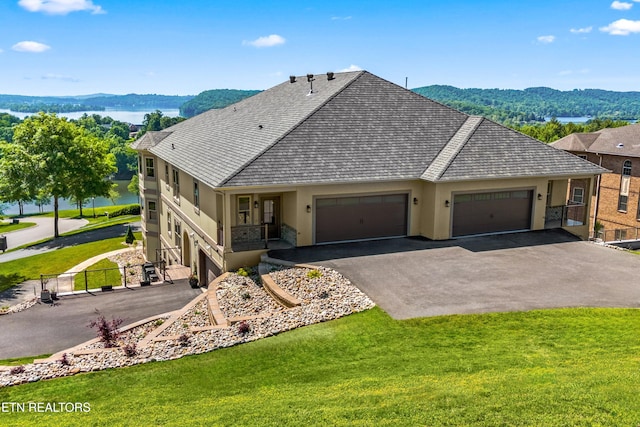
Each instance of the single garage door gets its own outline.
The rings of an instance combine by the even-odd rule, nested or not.
[[[394,194],[387,195],[321,198],[316,200],[315,222],[316,230],[316,243],[320,243],[389,237],[406,236],[407,230],[408,194]]]
[[[531,229],[531,221],[533,194],[533,190],[519,190],[515,191],[509,191],[463,194],[454,195],[452,237],[489,233],[523,230]]]

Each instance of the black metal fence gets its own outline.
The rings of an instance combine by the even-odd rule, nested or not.
[[[166,265],[164,261],[157,262],[147,262],[143,264],[127,265],[122,267],[101,269],[89,269],[78,272],[69,272],[57,274],[41,274],[40,278],[41,284],[41,290],[47,290],[58,293],[65,292],[70,292],[76,290],[83,290],[87,291],[95,289],[108,290],[120,286],[147,286],[154,282],[162,282],[167,281]]]

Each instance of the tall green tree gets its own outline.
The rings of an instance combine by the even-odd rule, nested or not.
[[[2,142],[0,144],[0,202],[17,203],[20,215],[24,215],[24,204],[35,200],[38,194],[37,186],[36,182],[28,179],[30,175],[34,173],[34,169],[35,165],[22,145]]]
[[[54,237],[59,237],[58,217],[59,199],[73,197],[108,196],[111,187],[106,178],[115,171],[113,156],[107,154],[106,143],[64,118],[60,118],[53,114],[40,113],[26,119],[14,129],[14,144],[21,146],[27,156],[25,161],[30,165],[25,181],[36,183],[40,196],[49,196],[53,198],[54,212]]]

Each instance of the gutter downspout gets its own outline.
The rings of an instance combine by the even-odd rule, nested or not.
[[[595,234],[595,225],[598,220],[599,206],[600,187],[601,181],[601,174],[599,174],[598,176],[597,174],[596,185],[596,195],[594,213],[594,238],[598,238]],[[595,153],[599,158],[599,166],[602,167],[602,157],[599,153]]]

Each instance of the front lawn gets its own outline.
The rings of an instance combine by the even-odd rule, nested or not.
[[[334,426],[412,426],[416,425],[489,426],[574,426],[579,425],[634,426],[640,424],[640,400],[638,394],[640,379],[640,311],[632,309],[571,309],[477,315],[439,317],[396,321],[377,308],[345,318],[299,329],[255,342],[169,362],[159,362],[0,389],[1,402],[88,402],[89,413],[0,413],[1,423],[15,425],[147,425],[180,426],[187,425]]]
[[[36,225],[35,223],[29,222],[19,222],[18,224],[2,223],[0,223],[0,235],[13,231],[31,227]]]
[[[114,250],[125,248],[124,241],[124,236],[114,238],[68,247],[21,259],[0,263],[0,292],[5,290],[17,284],[29,279],[39,279],[41,274],[51,274],[62,273],[83,261],[97,255]],[[137,239],[141,239],[141,233],[134,233]]]
[[[122,277],[116,263],[107,259],[102,259],[76,275],[74,278],[74,290],[96,289],[108,285],[116,287],[122,285]],[[85,278],[86,280],[86,287],[85,284]]]

